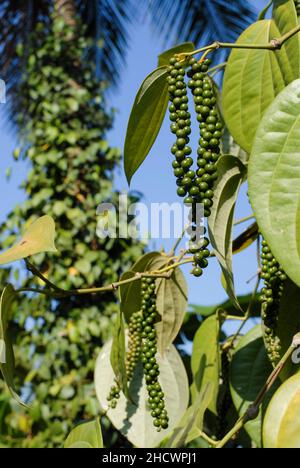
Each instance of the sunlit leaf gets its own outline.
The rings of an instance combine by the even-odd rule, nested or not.
[[[300,374],[298,373],[285,382],[277,391],[273,397],[268,407],[265,417],[263,427],[263,440],[264,448],[300,448],[300,420],[298,416],[300,411]]]
[[[132,177],[143,162],[147,156],[156,139],[164,118],[167,109],[168,99],[168,85],[166,80],[168,71],[168,67],[164,66],[159,68],[154,71],[145,79],[140,88],[136,97],[131,113],[127,130],[124,151],[124,161],[125,173],[129,184]]]
[[[53,219],[49,216],[46,215],[38,219],[30,225],[20,241],[17,244],[1,254],[0,255],[0,265],[9,263],[43,252],[57,252],[54,244],[55,234],[55,225]]]
[[[250,153],[254,137],[260,121],[265,111],[277,95],[293,78],[292,68],[288,59],[285,46],[278,51],[261,50],[253,49],[234,49],[230,54],[224,77],[223,90],[223,108],[225,120],[231,134],[235,140],[246,152]],[[262,20],[251,25],[239,38],[237,43],[266,44],[272,39],[281,36],[273,20]]]
[[[300,191],[300,155],[298,143],[300,136],[300,80],[296,80],[287,87],[279,94],[266,112],[259,126],[250,158],[249,165],[249,194],[252,207],[260,229],[274,256],[287,274],[296,284],[300,286],[300,207],[299,203]]]

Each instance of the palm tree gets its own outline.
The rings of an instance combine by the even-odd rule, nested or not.
[[[26,48],[30,40],[30,34],[39,22],[47,24],[51,13],[55,9],[61,12],[67,23],[77,13],[86,27],[86,36],[92,40],[92,44],[89,54],[93,54],[103,78],[107,78],[109,82],[116,83],[118,75],[128,43],[128,35],[127,26],[135,16],[134,9],[134,0],[91,0],[87,1],[77,0],[4,0],[0,6],[0,46],[1,50],[0,61],[0,71],[2,76],[8,84],[9,91],[13,92],[21,76],[22,64],[17,58],[17,46],[22,43]]]
[[[234,0],[232,1],[223,0],[151,0],[152,23],[159,34],[164,34],[168,41],[176,42],[189,40],[197,44],[209,44],[217,40],[221,42],[234,42],[239,34],[252,22],[255,20],[255,12],[250,3],[246,0]]]
[[[223,41],[233,41],[254,18],[254,12],[248,0],[238,0],[231,2],[224,0],[150,0],[144,3],[139,0],[91,0],[87,1],[77,0],[4,0],[0,6],[0,45],[1,49],[0,62],[0,70],[3,77],[8,83],[10,92],[16,90],[15,84],[19,82],[22,67],[16,56],[16,51],[18,44],[28,45],[30,34],[38,22],[47,23],[51,11],[55,8],[63,14],[67,22],[78,13],[86,27],[86,36],[92,40],[90,54],[94,54],[98,72],[111,83],[116,84],[121,66],[124,61],[128,43],[128,25],[147,9],[157,32],[168,37],[168,43],[187,40],[191,40],[197,43],[203,42],[208,43],[216,39]]]

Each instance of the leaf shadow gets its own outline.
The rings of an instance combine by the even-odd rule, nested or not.
[[[197,372],[196,371],[195,377],[194,379],[196,388],[198,392],[201,390],[202,386],[203,379],[205,372],[208,367],[212,367],[207,365],[207,357],[206,355],[202,355]]]
[[[132,426],[132,422],[131,419],[137,411],[139,406],[140,397],[143,385],[143,366],[141,362],[139,362],[136,367],[132,378],[128,387],[129,394],[129,398],[127,401],[125,412],[126,410],[126,416],[123,421],[123,426],[120,430],[123,434],[127,434]]]

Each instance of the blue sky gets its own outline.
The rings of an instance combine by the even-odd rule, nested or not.
[[[108,98],[108,104],[117,109],[113,130],[109,133],[108,138],[111,146],[123,147],[129,114],[136,93],[144,77],[156,67],[157,57],[165,47],[160,39],[155,38],[150,26],[146,22],[131,29],[131,42],[126,66],[122,72],[122,78],[118,90],[111,93]],[[173,139],[170,133],[168,118],[164,123],[160,134],[147,159],[133,179],[131,189],[143,192],[145,203],[156,202],[171,202],[178,201],[175,182],[171,167],[170,147]],[[25,179],[29,169],[28,162],[17,163],[13,162],[12,155],[13,148],[17,146],[17,139],[5,121],[5,105],[0,105],[0,182],[1,190],[0,213],[0,221],[5,220],[5,216],[17,203],[21,203],[26,198],[19,188],[21,182]],[[188,277],[190,302],[201,304],[215,304],[227,298],[220,283],[220,270],[215,260],[211,260],[210,265],[202,278]],[[234,269],[236,273],[236,289],[241,295],[249,292],[254,285],[253,280],[249,285],[246,281],[256,273],[255,247],[251,247],[244,253],[237,255],[234,260]],[[242,195],[237,205],[236,218],[250,214],[251,210],[247,200],[246,187],[242,187]],[[116,188],[129,190],[121,167],[116,174]],[[160,248],[162,244],[167,250],[172,243],[158,240],[152,243],[151,247]],[[252,0],[258,11],[268,2],[264,0]],[[4,175],[9,167],[12,171],[12,176],[8,182]],[[187,274],[189,269],[185,268]]]

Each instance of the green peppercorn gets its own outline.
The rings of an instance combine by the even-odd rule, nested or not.
[[[262,303],[262,319],[263,323],[264,339],[268,356],[273,366],[277,365],[280,359],[281,343],[277,333],[278,315],[284,282],[285,282],[287,278],[280,265],[278,264],[265,240],[263,239],[261,255],[263,268],[261,276],[264,280],[264,286],[261,292],[260,299]]]

